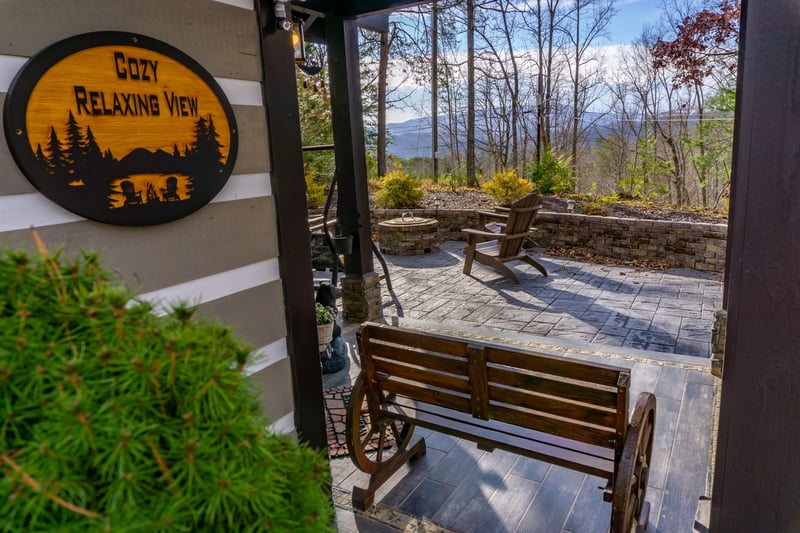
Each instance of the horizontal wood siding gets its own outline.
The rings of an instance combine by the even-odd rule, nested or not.
[[[121,0],[37,0],[33,2],[21,0],[4,0],[0,5],[0,17],[4,30],[0,45],[0,54],[29,57],[49,45],[76,34],[98,31],[124,31],[143,34],[169,43],[195,59],[215,77],[261,81],[258,31],[255,12],[216,2],[199,0],[137,0],[133,2]]]
[[[77,222],[39,227],[37,231],[47,245],[52,248],[63,247],[66,253],[72,255],[83,249],[101,250],[107,264],[118,271],[129,283],[136,284],[143,291],[147,292],[276,257],[277,249],[274,232],[274,208],[271,198],[264,197],[238,201],[210,204],[190,216],[171,223],[152,227],[120,227],[83,220]],[[0,233],[0,244],[4,247],[21,247],[33,251],[35,247],[29,228]],[[158,251],[158,260],[154,260],[154,250]]]
[[[198,304],[200,314],[232,326],[239,336],[257,352],[248,372],[267,416],[282,430],[292,432],[293,402],[291,370],[287,350],[283,293],[279,276],[276,211],[271,189],[266,114],[262,103],[260,47],[257,19],[252,2],[197,0],[138,0],[132,3],[119,0],[39,0],[32,2],[17,0],[0,3],[0,109],[11,81],[26,59],[55,42],[77,34],[94,31],[126,31],[150,36],[172,45],[191,56],[215,77],[233,106],[239,132],[239,148],[232,178],[211,204],[178,221],[150,227],[113,226],[86,220],[65,210],[38,193],[17,167],[3,136],[0,142],[0,247],[35,249],[29,228],[34,225],[45,243],[53,249],[62,247],[68,256],[82,249],[102,251],[105,265],[139,290],[143,298],[166,302],[178,297]]]
[[[198,312],[204,316],[216,318],[233,327],[237,334],[251,344],[255,348],[266,345],[285,336],[285,329],[283,317],[283,299],[280,281],[276,280],[270,283],[262,285],[202,304],[198,306]]]

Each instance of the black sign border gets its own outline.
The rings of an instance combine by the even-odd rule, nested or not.
[[[214,78],[206,69],[190,56],[169,44],[154,38],[139,34],[115,31],[102,31],[75,35],[52,44],[35,54],[26,62],[13,79],[6,94],[3,111],[4,130],[8,146],[15,161],[29,181],[45,196],[65,209],[91,220],[115,225],[134,226],[148,226],[174,221],[189,215],[208,204],[225,185],[232,174],[238,150],[238,129],[233,109],[222,89]],[[50,194],[40,186],[41,177],[30,170],[36,168],[38,162],[30,145],[26,124],[26,115],[30,95],[42,76],[59,61],[78,52],[98,47],[114,45],[138,47],[165,55],[182,64],[203,80],[216,96],[226,116],[230,136],[228,156],[216,192],[196,201],[169,203],[166,209],[139,214],[132,210],[106,210],[102,212],[81,209],[81,205],[74,205]]]

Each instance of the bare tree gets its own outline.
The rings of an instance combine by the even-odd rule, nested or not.
[[[587,108],[597,100],[598,96],[594,90],[600,87],[598,71],[596,67],[599,61],[598,54],[592,47],[604,36],[615,12],[611,0],[576,0],[570,17],[572,24],[567,33],[567,38],[571,43],[574,50],[573,60],[570,65],[570,72],[573,93],[572,108],[571,159],[573,178],[578,179],[578,146],[583,133],[596,119],[588,124],[582,123],[583,115]]]

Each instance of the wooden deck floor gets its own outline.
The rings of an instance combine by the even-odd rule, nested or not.
[[[349,499],[353,485],[365,483],[366,476],[355,469],[348,457],[331,460],[339,532],[414,530],[412,531],[587,533],[608,531],[611,505],[602,500],[603,480],[499,450],[491,453],[478,450],[473,443],[417,427],[415,435],[426,439],[427,455],[415,463],[400,470],[376,495],[377,506],[368,514],[353,514]],[[632,368],[632,402],[641,390],[653,391],[657,397],[656,431],[647,499],[651,505],[649,532],[677,533],[692,531],[698,498],[710,495],[709,475],[719,381],[710,374],[708,360],[618,348],[614,351],[598,352],[597,347],[569,342],[545,345],[564,356],[607,362]],[[325,377],[325,387],[347,384],[359,370],[353,349],[347,370]],[[517,335],[505,340],[512,343],[536,346],[541,339]],[[419,326],[418,321],[406,321],[406,325]],[[489,332],[496,341],[498,332]]]

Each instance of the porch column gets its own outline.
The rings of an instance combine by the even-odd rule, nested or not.
[[[800,454],[800,395],[797,390],[800,376],[800,220],[800,34],[797,30],[800,11],[797,0],[744,1],[740,40],[739,75],[734,145],[734,160],[728,246],[730,250],[726,276],[728,287],[728,326],[725,349],[719,429],[712,500],[711,532],[760,531],[780,532],[797,531],[800,514]]]
[[[382,317],[379,276],[375,273],[372,255],[364,132],[360,83],[360,71],[358,47],[358,31],[355,19],[329,16],[324,19],[329,60],[330,92],[338,190],[337,216],[342,235],[354,235],[352,253],[345,256],[345,275],[342,280],[343,295],[342,302],[344,320],[358,322]]]
[[[261,58],[264,78],[263,87],[264,102],[267,109],[271,160],[271,180],[276,209],[280,255],[280,275],[283,291],[287,333],[287,349],[291,362],[295,411],[295,424],[299,437],[318,450],[328,447],[323,406],[322,381],[315,330],[313,279],[309,244],[310,234],[308,227],[300,125],[292,43],[290,32],[277,30],[271,1],[259,0],[256,4],[261,33]]]

